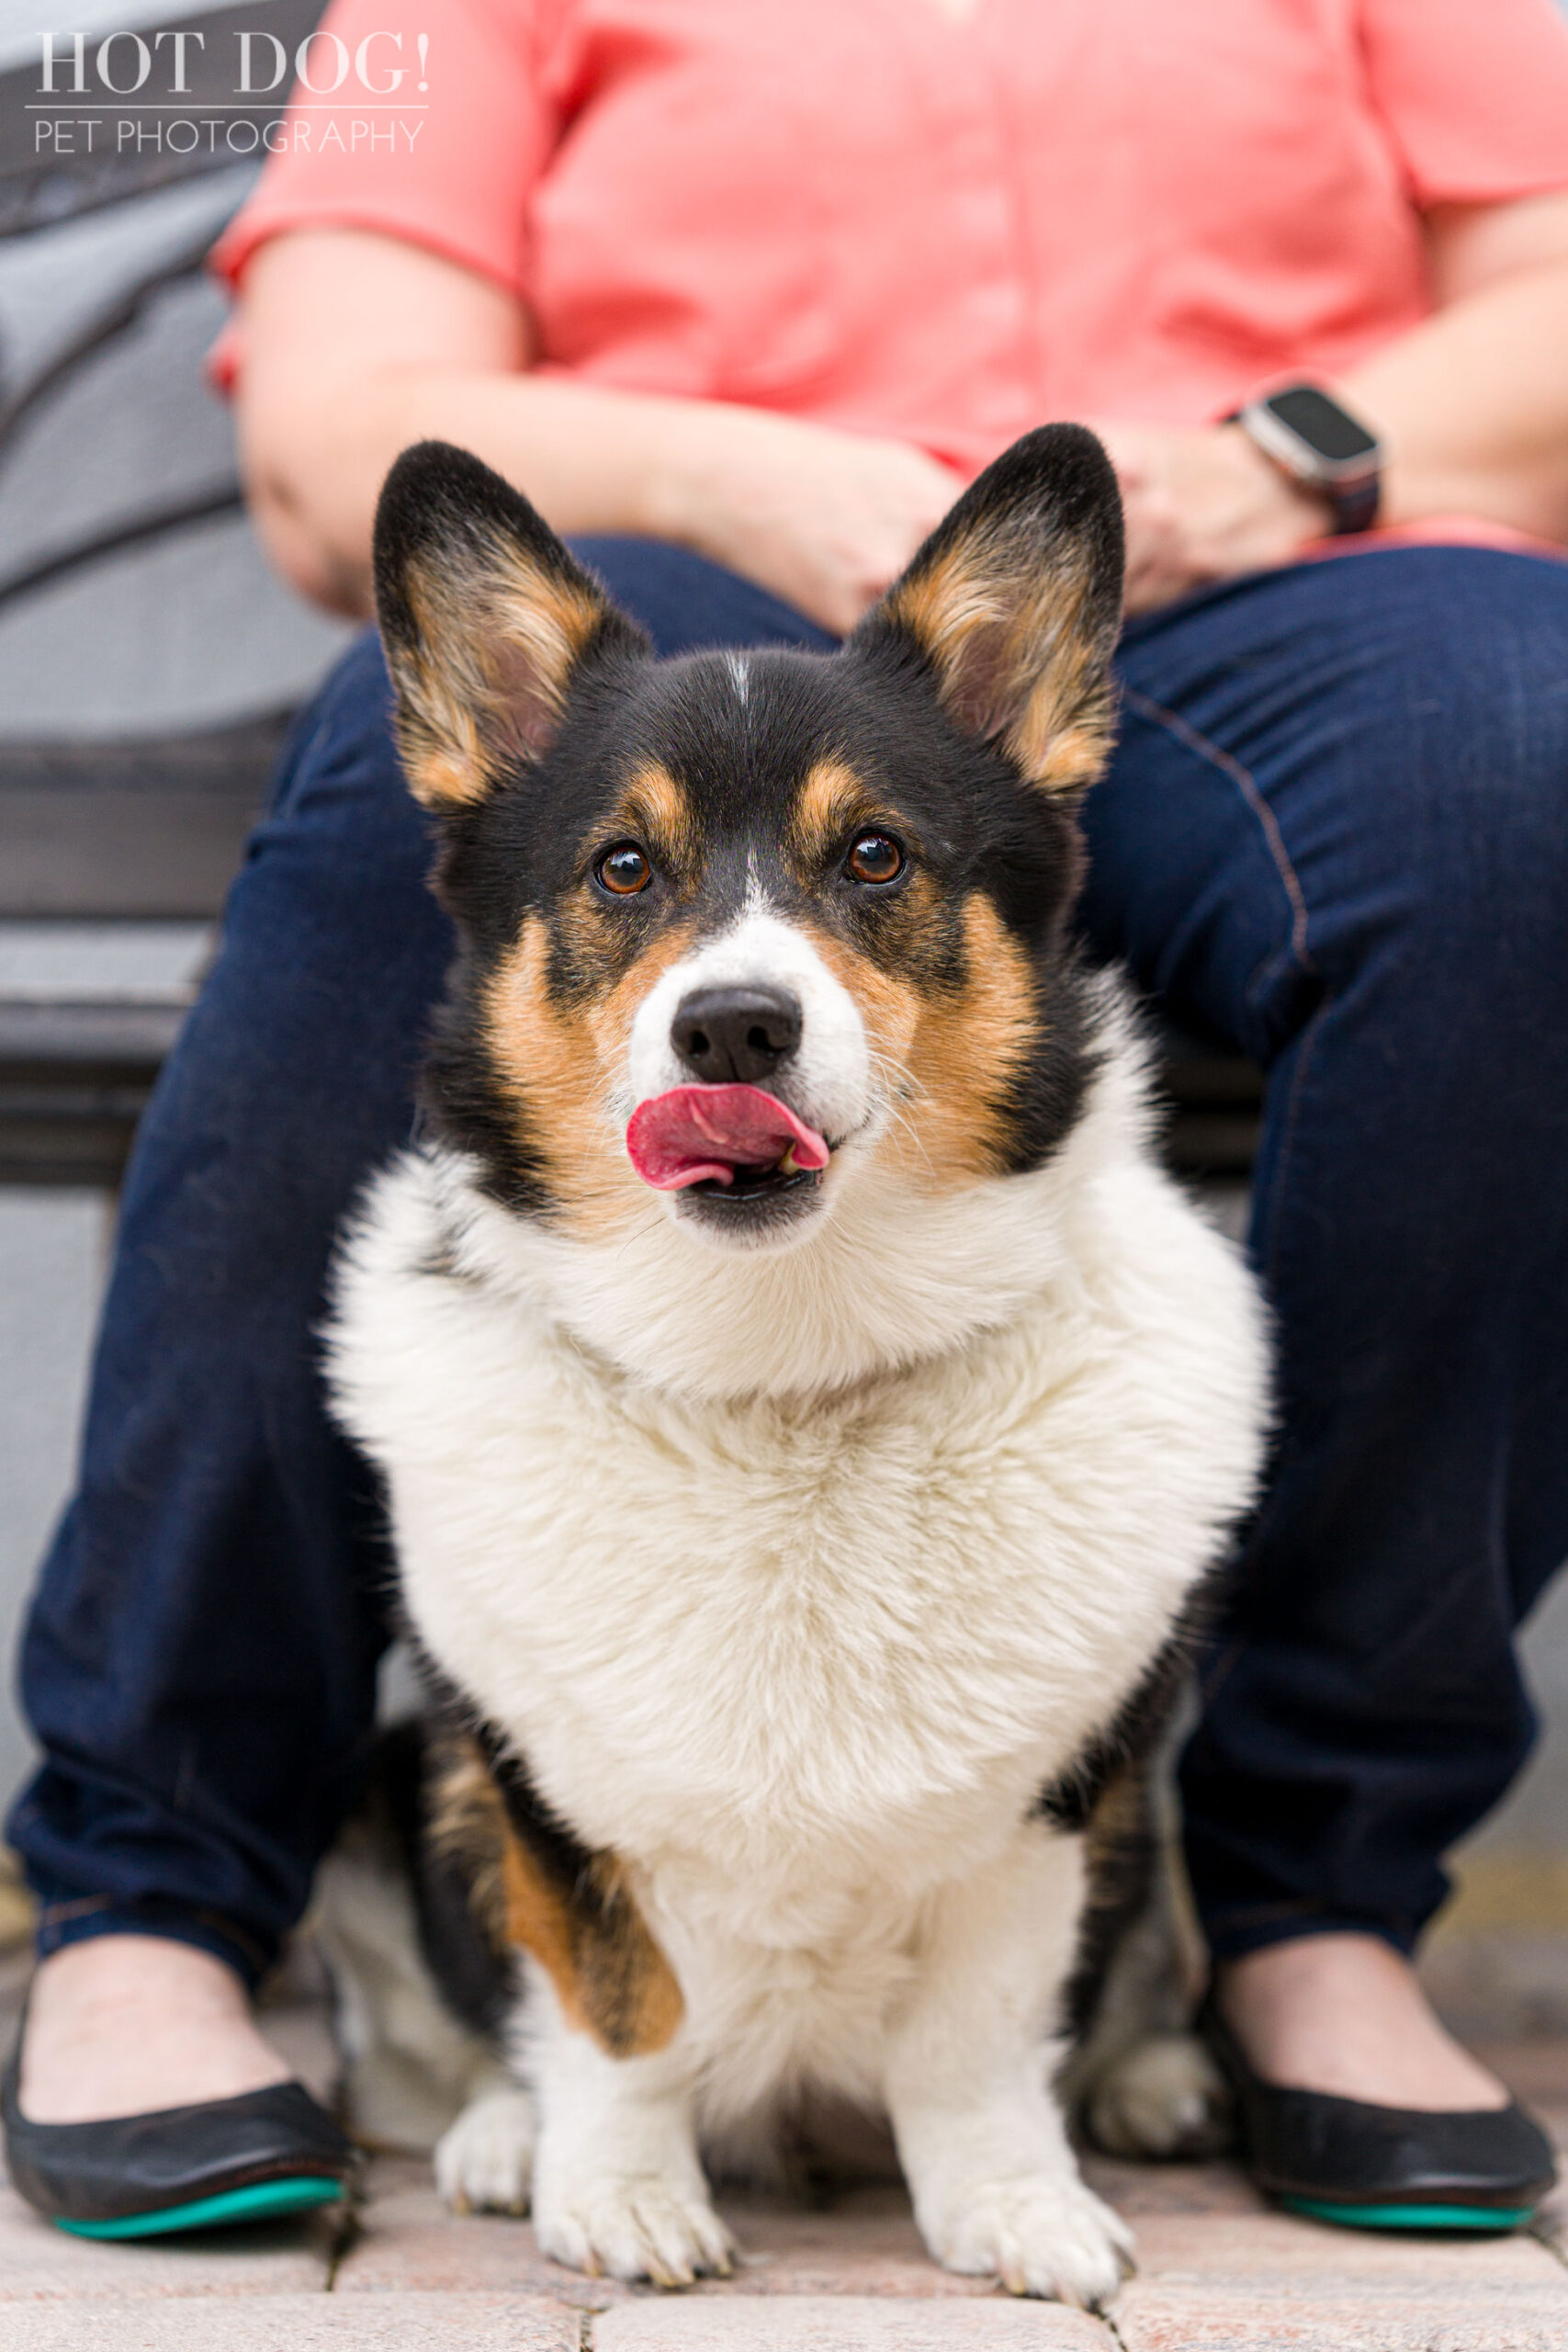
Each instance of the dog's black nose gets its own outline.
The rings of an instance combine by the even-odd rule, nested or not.
[[[754,1083],[768,1078],[797,1048],[802,1027],[799,1001],[784,990],[763,987],[727,986],[693,989],[679,1003],[671,1028],[676,1051],[700,1081]]]

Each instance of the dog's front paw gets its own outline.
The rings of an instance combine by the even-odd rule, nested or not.
[[[1088,2100],[1084,2120],[1096,2144],[1111,2154],[1134,2158],[1208,2157],[1230,2148],[1235,2133],[1230,2092],[1205,2048],[1190,2033],[1150,2036],[1125,2052],[1111,2066]]]
[[[523,2214],[528,2208],[537,2128],[533,2097],[519,2087],[505,2086],[485,2091],[464,2109],[438,2143],[434,2158],[438,2191],[454,2212],[489,2211]]]
[[[733,2243],[703,2189],[652,2174],[641,2176],[605,2175],[540,2189],[536,2199],[535,2232],[543,2252],[587,2273],[630,2280],[646,2278],[661,2287],[688,2287],[701,2275],[728,2275],[732,2267]]]
[[[1094,2310],[1109,2301],[1134,2267],[1132,2233],[1114,2212],[1075,2178],[1043,2171],[986,2180],[956,2195],[939,2226],[926,2232],[934,2255],[948,2268],[966,2274],[997,2276],[1009,2290]]]

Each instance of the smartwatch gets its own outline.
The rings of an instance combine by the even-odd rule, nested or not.
[[[1383,450],[1376,436],[1333,397],[1314,383],[1295,382],[1250,402],[1224,421],[1237,423],[1258,447],[1287,477],[1326,499],[1333,514],[1335,536],[1371,530],[1378,515]]]

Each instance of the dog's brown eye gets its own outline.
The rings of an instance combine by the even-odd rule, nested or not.
[[[884,833],[867,832],[856,840],[847,858],[847,870],[853,878],[864,884],[886,884],[897,879],[905,867],[905,854],[897,842]]]
[[[652,878],[652,868],[646,855],[635,843],[624,842],[605,853],[595,868],[597,877],[604,888],[615,895],[631,895],[645,889]]]

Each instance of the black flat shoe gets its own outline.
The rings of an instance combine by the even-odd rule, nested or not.
[[[1527,2222],[1557,2180],[1554,2152],[1543,2131],[1515,2103],[1504,2109],[1437,2112],[1398,2109],[1267,2082],[1259,2077],[1210,2000],[1205,2003],[1197,2026],[1235,2092],[1244,2161],[1256,2185],[1290,2210],[1348,2226],[1407,2231],[1505,2232]]]
[[[268,2219],[335,2201],[343,2197],[357,2163],[356,2152],[333,2120],[298,2081],[288,2081],[233,2098],[76,2125],[38,2123],[22,2115],[17,2096],[20,2037],[0,2084],[0,2110],[11,2182],[28,2204],[64,2231],[89,2238],[127,2239]]]

